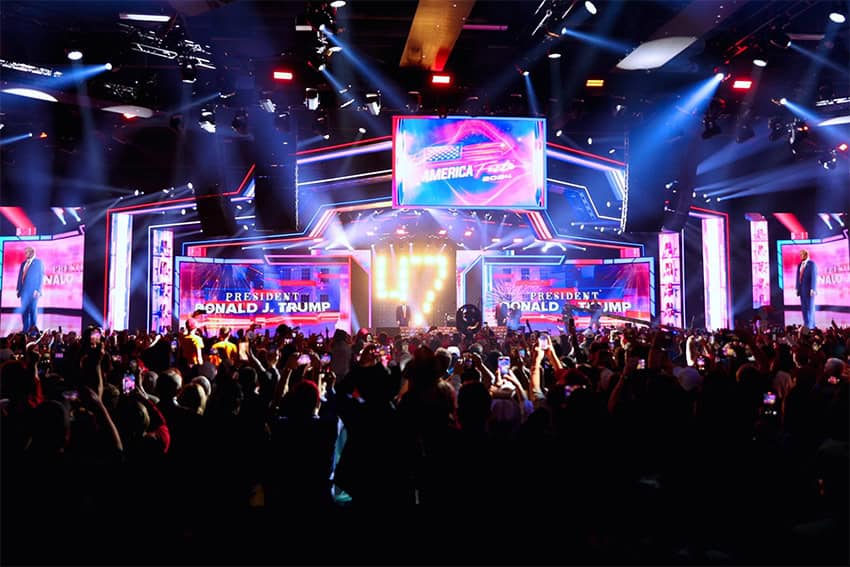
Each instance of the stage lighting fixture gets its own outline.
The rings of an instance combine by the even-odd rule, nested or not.
[[[842,143],[837,146],[837,148],[838,150],[844,152],[848,150],[848,144],[846,143]]]
[[[586,82],[586,87],[591,88],[599,88],[604,86],[604,79],[587,79]]]
[[[422,106],[422,102],[421,93],[418,91],[408,91],[405,106],[406,110],[411,113],[415,114],[419,112]]]
[[[365,103],[367,109],[372,116],[379,116],[381,109],[381,104],[380,91],[375,92],[365,93]]]
[[[339,105],[339,109],[343,109],[349,106],[354,103],[354,98],[349,96]]]
[[[560,137],[562,135],[563,131],[562,129],[558,129],[557,131],[556,129],[555,135],[556,137]]]
[[[292,81],[294,78],[294,74],[292,71],[282,70],[273,70],[273,78],[275,81],[288,82]]]
[[[592,137],[588,137],[586,141],[587,143],[587,145],[592,145],[593,141]]]
[[[733,83],[732,88],[736,90],[749,90],[752,85],[752,81],[748,79],[736,79]]]
[[[188,59],[184,59],[180,64],[180,71],[181,79],[183,83],[191,84],[196,82],[197,78],[197,71],[193,63]]]
[[[831,169],[835,169],[837,166],[837,154],[835,150],[831,150],[824,153],[819,156],[818,160],[822,167],[827,170]]]
[[[548,58],[553,59],[560,59],[562,56],[561,52],[553,51],[548,54]]]
[[[366,134],[367,131],[365,127],[359,127],[358,129],[358,133],[361,134]]]
[[[339,45],[332,45],[327,48],[327,52],[330,54],[341,52],[343,49],[343,47]]]
[[[791,147],[792,153],[797,154],[800,152],[802,143],[808,136],[809,128],[805,121],[799,118],[795,118],[789,130],[789,136],[788,140]]]
[[[248,112],[243,108],[237,111],[234,116],[233,120],[231,124],[232,129],[238,134],[242,136],[246,136],[249,134],[248,125]]]
[[[530,72],[528,70],[524,70],[520,73],[524,76],[529,76]]]
[[[702,139],[708,139],[712,137],[721,133],[722,131],[716,122],[716,119],[712,117],[706,116],[703,120],[704,130],[702,133]]]
[[[787,98],[783,97],[779,99],[779,104],[785,106],[787,102]]]
[[[201,108],[200,114],[199,125],[204,131],[210,133],[215,133],[216,129],[215,117],[214,110],[210,107],[205,106]]]
[[[769,141],[776,141],[782,138],[787,132],[787,128],[785,124],[780,117],[771,117],[768,122],[769,132]]]
[[[758,57],[753,59],[753,64],[758,67],[762,67],[762,68],[767,66],[767,60],[762,57]]]
[[[770,34],[769,39],[770,44],[778,48],[782,49],[786,49],[790,47],[791,43],[791,38],[785,33],[779,30],[775,30]]]
[[[330,6],[333,8],[337,8],[337,9],[345,6],[347,1],[343,0],[334,0],[330,2]]]
[[[319,93],[317,89],[309,87],[305,89],[305,99],[304,103],[308,110],[314,111],[318,109],[319,105]]]
[[[829,13],[829,18],[832,22],[837,24],[841,24],[845,23],[846,19],[844,14],[836,11]]]
[[[596,15],[597,13],[597,9],[595,5],[592,1],[588,0],[585,0],[584,5],[585,9],[592,15]]]
[[[66,55],[69,60],[74,61],[80,61],[83,57],[83,52],[78,49],[72,49],[68,51]]]
[[[259,103],[260,108],[266,112],[270,113],[274,113],[276,109],[275,103],[271,99],[265,98],[267,99],[261,99]]]

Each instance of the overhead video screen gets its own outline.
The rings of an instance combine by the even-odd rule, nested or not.
[[[203,262],[195,258],[177,257],[178,289],[178,317],[182,326],[187,317],[197,310],[203,311],[202,322],[213,330],[225,326],[237,329],[256,324],[259,328],[273,330],[281,324],[297,327],[305,334],[331,332],[338,328],[350,331],[351,296],[350,266],[348,260],[331,260],[320,262],[308,262],[289,261],[271,264],[261,262],[233,261]]]
[[[545,149],[546,135],[545,120],[541,118],[515,118],[493,117],[484,118],[452,117],[443,118],[418,116],[412,117],[396,116],[393,123],[393,202],[395,207],[486,208],[540,209],[546,208],[546,168]]]

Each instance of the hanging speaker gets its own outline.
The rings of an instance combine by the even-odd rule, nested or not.
[[[230,204],[220,193],[217,187],[213,188],[208,187],[206,191],[196,191],[195,201],[198,215],[204,235],[210,237],[233,236],[236,232],[236,222]]]

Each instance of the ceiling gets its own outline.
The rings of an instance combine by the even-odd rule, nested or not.
[[[4,0],[0,23],[1,59],[72,73],[66,52],[73,44],[84,52],[83,65],[112,63],[113,69],[50,91],[60,102],[51,103],[0,94],[2,138],[22,132],[47,133],[46,139],[3,145],[3,200],[17,202],[35,199],[88,201],[108,198],[132,186],[169,184],[181,175],[174,157],[192,152],[186,146],[206,135],[196,127],[202,99],[218,107],[218,136],[227,142],[240,136],[226,127],[242,107],[258,113],[258,101],[268,98],[298,114],[298,136],[302,144],[328,128],[331,139],[312,139],[313,146],[355,140],[358,127],[368,127],[367,137],[390,133],[390,113],[410,113],[408,91],[420,92],[423,113],[469,113],[546,114],[551,135],[563,129],[562,144],[580,146],[587,135],[621,134],[656,105],[668,102],[672,92],[710,76],[719,67],[733,77],[758,77],[752,93],[734,93],[729,80],[718,89],[727,119],[733,121],[745,102],[764,129],[769,116],[782,110],[773,102],[784,96],[812,107],[820,93],[847,97],[850,56],[849,24],[831,24],[827,15],[837,8],[847,12],[847,2],[728,0],[595,1],[596,15],[590,14],[580,0],[493,1],[483,0],[352,1],[331,13],[342,51],[325,57],[332,79],[309,64],[319,32],[296,32],[296,24],[312,21],[326,6],[302,1],[235,0],[103,1],[72,2]],[[151,36],[197,43],[215,70],[196,67],[197,81],[183,84],[177,61],[133,51],[131,36],[119,26],[128,23]],[[641,43],[688,31],[699,39],[663,67],[650,71],[621,71],[615,65]],[[305,87],[317,88],[327,117],[322,125],[302,104]],[[128,118],[101,109],[129,102],[152,110],[151,118]],[[119,12],[171,15],[167,24],[141,24],[119,19]],[[362,94],[380,88],[384,111],[376,118],[364,111]],[[429,87],[429,71],[442,68],[454,75],[454,85],[444,91]],[[29,84],[37,77],[3,67],[2,88]],[[776,48],[776,33],[788,34],[801,49],[821,56],[820,64],[798,49]],[[274,67],[293,70],[295,81],[283,85],[270,80]],[[340,111],[339,86],[351,86],[357,102]],[[751,61],[757,52],[770,60],[757,76]],[[538,107],[531,105],[522,72],[527,69]],[[592,90],[584,86],[587,78],[605,79],[604,87]],[[561,27],[589,35],[590,41],[560,34]],[[121,85],[133,89],[133,100],[121,98]],[[617,118],[611,110],[618,104],[629,110]],[[546,57],[557,50],[560,60]]]

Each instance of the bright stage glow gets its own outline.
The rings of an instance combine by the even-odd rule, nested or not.
[[[59,102],[56,98],[45,92],[36,89],[24,88],[9,88],[2,91],[3,92],[9,94],[51,102]]]
[[[845,15],[839,12],[833,12],[829,14],[830,21],[837,24],[841,24],[845,23],[846,19]]]
[[[767,62],[765,59],[759,58],[755,58],[754,60],[753,58],[753,63],[755,66],[762,67],[762,68],[767,66]]]
[[[560,59],[562,56],[560,52],[552,52],[548,54],[548,58],[553,59]]]
[[[273,79],[281,81],[290,81],[294,79],[294,75],[293,72],[289,71],[275,70],[277,71],[273,71]]]
[[[74,49],[76,50],[72,50],[67,53],[67,58],[72,61],[78,61],[82,59],[83,57],[83,53],[79,50]]]
[[[661,67],[695,42],[699,38],[690,36],[684,37],[673,36],[654,40],[643,43],[630,53],[616,65],[618,69],[629,70],[640,70],[655,69]]]
[[[597,13],[597,9],[595,5],[592,1],[588,0],[587,0],[583,3],[585,8],[591,15],[596,15]]]
[[[781,105],[786,105],[787,103],[787,98],[783,97],[779,100],[779,101]]]
[[[334,8],[340,8],[345,6],[347,1],[343,0],[334,0],[330,2],[330,6]]]
[[[604,79],[587,79],[586,82],[586,87],[594,88],[597,87],[603,87],[604,85]]]
[[[435,85],[450,85],[452,82],[452,76],[448,74],[433,74],[431,78],[431,83]]]
[[[735,80],[733,84],[732,88],[738,90],[747,90],[751,88],[752,84],[752,80]]]

